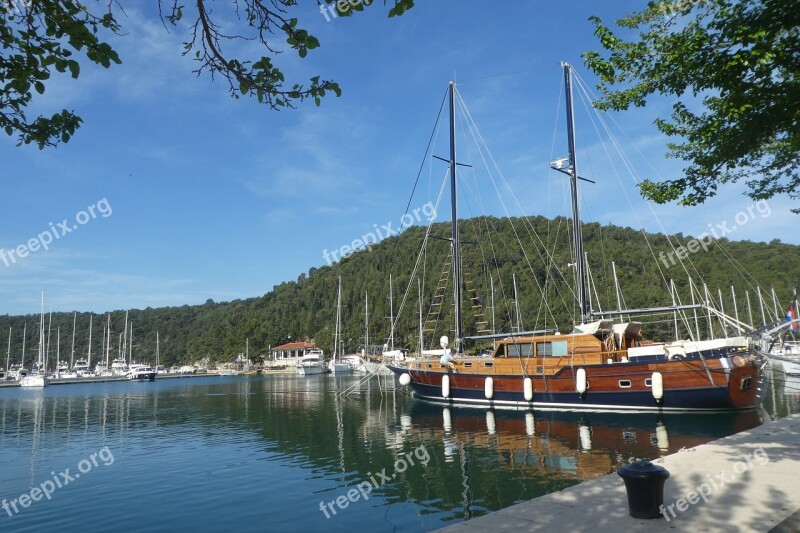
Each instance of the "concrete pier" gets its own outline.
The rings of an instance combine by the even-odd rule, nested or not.
[[[629,516],[627,498],[623,480],[615,473],[494,512],[488,515],[440,529],[446,533],[539,531],[592,532],[627,532],[706,531],[794,533],[800,532],[800,415],[794,415],[747,431],[679,452],[652,461],[671,472],[663,491],[666,518],[648,520],[634,519]]]

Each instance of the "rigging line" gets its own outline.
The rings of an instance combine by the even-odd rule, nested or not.
[[[727,257],[734,267],[751,289],[755,289],[755,287],[748,278],[755,282],[755,278],[729,253],[718,239],[715,239],[715,244],[719,247],[721,252]],[[634,143],[612,115],[606,114],[611,122],[616,126],[628,142],[644,160],[647,164],[661,180],[663,177],[644,155],[635,143]],[[585,92],[590,99],[595,99],[597,98],[578,74],[580,89]],[[650,202],[646,202],[665,236],[667,232],[656,215]],[[601,119],[605,128],[614,143],[618,145],[605,122]],[[636,174],[631,168],[631,176],[636,184],[639,184]],[[692,262],[692,268],[699,279],[703,279]],[[668,237],[668,241],[674,253],[677,250]],[[619,153],[624,160],[628,159],[621,153]],[[622,151],[617,147],[618,152]],[[688,270],[685,274],[689,275]]]
[[[554,85],[556,88],[556,105],[552,107],[555,111],[553,133],[551,142],[550,161],[556,160],[555,148],[558,130],[559,118],[561,113],[563,82],[560,81]],[[567,193],[568,180],[557,179],[562,191],[560,196],[562,203],[560,212],[564,212],[568,211],[567,200],[569,196]],[[553,180],[550,177],[553,171],[549,171],[546,178],[547,188],[547,201],[548,213],[550,210],[552,197],[551,193]],[[558,223],[556,227],[556,235],[553,241],[554,245],[559,242],[559,237],[563,223],[563,219],[558,216]],[[555,284],[556,280],[550,277],[549,268],[545,280],[545,288],[547,288],[548,283],[552,283],[558,294],[558,288]],[[551,226],[552,222],[548,218],[547,225],[547,242],[551,243]],[[538,326],[539,317],[537,314],[536,323]],[[544,321],[546,329],[546,315]]]
[[[483,202],[483,198],[480,194],[476,194],[482,212],[485,218],[482,221],[487,227],[486,233],[494,260],[494,268],[498,275],[498,279],[500,284],[501,293],[504,297],[503,302],[506,309],[506,317],[510,324],[512,313],[507,300],[498,261],[492,232],[488,228],[491,224],[498,236],[501,235],[491,223]],[[473,153],[469,143],[464,143],[470,163],[471,172],[476,192],[480,190],[475,171],[475,162],[473,158]],[[484,264],[488,264],[482,238],[480,241],[480,249]],[[462,126],[462,136],[467,137],[464,133]],[[487,172],[491,175],[491,171],[487,168]]]
[[[618,182],[628,203],[641,227],[641,232],[655,263],[663,282],[667,285],[667,277],[657,259],[651,243],[644,229],[644,225],[639,217],[638,212],[634,207],[626,188],[622,183],[617,167],[614,163],[608,150],[605,143],[601,143]],[[610,130],[603,117],[595,109],[595,113],[589,113],[590,120],[599,138],[603,139],[595,121],[595,117],[599,121],[620,158],[631,176],[635,176],[635,172],[629,160],[625,155],[619,143]],[[577,84],[579,88],[578,93],[581,97],[583,103],[588,109],[587,100],[591,100],[587,89],[582,81]],[[665,234],[667,233],[649,202],[646,201],[651,213]],[[702,278],[694,265],[689,260],[690,266],[695,273],[697,277]],[[681,266],[688,277],[691,276],[685,264],[681,262]],[[674,246],[668,238],[669,245],[675,250]],[[639,182],[634,177],[635,184]]]
[[[459,101],[462,111],[469,120],[472,125],[470,129],[474,140],[478,146],[483,146],[492,162],[511,198],[516,206],[522,214],[523,226],[525,226],[524,210],[513,192],[508,181],[493,156],[470,114],[462,99],[459,96]],[[524,257],[529,269],[533,276],[540,293],[542,292],[542,287],[535,275],[531,262],[519,236],[519,234],[512,220],[511,226],[517,240],[521,247]],[[504,211],[507,217],[511,218],[508,208],[498,188],[482,150],[480,154]],[[542,257],[542,253],[538,247],[536,251],[543,263],[555,265],[553,258],[548,249],[547,250],[537,232],[534,229],[533,234],[536,238],[544,250],[545,254],[549,261],[545,261]],[[552,317],[554,315],[543,293],[542,299]],[[566,309],[570,309],[563,300],[563,295],[559,294]]]
[[[405,210],[404,216],[407,214],[414,196],[422,171],[428,159],[428,155],[430,151],[438,126],[447,97],[448,91],[445,91],[433,129],[429,138],[425,153],[421,162],[410,197]]]
[[[543,264],[548,265],[556,266],[556,270],[560,272],[555,263],[554,258],[549,249],[544,243],[528,217],[524,215],[524,210],[514,194],[510,185],[491,154],[477,127],[473,122],[473,127],[478,136],[481,140],[479,143],[476,137],[475,142],[480,145],[482,142],[506,188],[517,207],[523,213],[520,218],[529,236],[534,237],[539,243],[541,247],[535,249],[536,252]],[[554,324],[556,323],[553,312],[548,303],[545,312],[549,312],[553,320]],[[537,279],[537,285],[542,293],[544,302],[547,303],[547,297]],[[561,299],[565,309],[569,309],[564,300],[563,295],[557,288],[557,293]],[[530,260],[524,252],[524,245],[523,252],[531,273],[533,272]],[[493,182],[496,192],[502,203],[502,196],[495,182]],[[512,222],[512,227],[521,246],[523,246],[516,229]],[[484,158],[484,164],[491,175],[488,166]],[[507,208],[503,202],[504,209],[509,217]],[[546,258],[542,256],[541,250],[544,250]],[[468,114],[466,107],[464,112]],[[542,313],[540,309],[539,315]]]
[[[407,286],[397,312],[394,317],[392,327],[395,328],[398,323],[404,306],[408,298],[416,275],[425,249],[426,248],[435,219],[432,219],[429,223],[427,228],[420,252],[419,252]],[[436,205],[436,211],[437,211],[443,197],[445,186],[448,182],[449,167],[448,165],[440,190]]]

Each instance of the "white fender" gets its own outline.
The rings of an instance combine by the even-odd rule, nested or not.
[[[485,382],[485,396],[486,398],[491,400],[493,397],[494,390],[493,383],[493,378],[491,377],[486,377]]]
[[[442,387],[442,397],[447,399],[450,395],[450,380],[448,375],[444,375],[442,378],[441,389]]]
[[[411,381],[411,377],[408,373],[404,373],[400,375],[399,379],[399,383],[404,386],[410,385]]]
[[[581,395],[585,394],[588,387],[588,384],[586,376],[586,371],[582,368],[578,368],[576,375],[576,391]]]
[[[495,416],[493,411],[490,410],[486,412],[486,417],[487,431],[489,435],[493,435],[496,433],[496,429]]]
[[[524,378],[524,397],[526,401],[530,402],[533,398],[533,387],[531,378]]]
[[[445,432],[450,432],[452,428],[451,412],[449,408],[445,407],[442,412],[443,418],[443,428]]]
[[[651,377],[652,387],[652,393],[655,399],[660,402],[663,398],[664,394],[663,375],[659,372],[654,372]]]

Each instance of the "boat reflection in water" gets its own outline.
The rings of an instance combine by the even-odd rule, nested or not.
[[[698,415],[646,413],[628,414],[598,412],[584,413],[577,412],[492,410],[439,406],[415,401],[409,414],[400,419],[404,431],[420,431],[424,439],[441,440],[446,461],[457,461],[461,450],[482,448],[498,453],[498,468],[538,471],[552,477],[585,481],[608,474],[635,459],[659,457],[759,426],[768,418],[763,410],[754,410]]]

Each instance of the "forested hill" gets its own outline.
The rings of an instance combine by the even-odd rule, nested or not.
[[[160,334],[161,362],[168,365],[209,357],[213,361],[228,360],[243,352],[248,337],[251,357],[267,354],[269,347],[291,340],[313,339],[328,353],[333,345],[338,277],[342,280],[343,340],[348,352],[363,344],[365,291],[369,299],[369,344],[384,344],[389,334],[389,275],[393,277],[393,307],[396,315],[410,283],[411,288],[397,320],[395,346],[414,349],[418,345],[419,309],[417,278],[410,280],[425,234],[425,227],[411,227],[400,235],[383,240],[370,251],[360,251],[331,266],[314,268],[294,281],[282,283],[263,296],[228,302],[128,311],[133,325],[134,359],[154,362],[156,331]],[[746,290],[750,298],[754,322],[761,324],[761,311],[755,287],[759,285],[764,293],[764,310],[773,318],[776,313],[770,290],[774,287],[781,307],[777,313],[785,313],[793,287],[800,278],[800,247],[775,241],[768,243],[720,240],[704,247],[679,234],[668,239],[693,251],[684,264],[670,261],[667,254],[673,250],[666,235],[646,234],[629,228],[585,224],[584,236],[593,286],[593,308],[611,309],[617,309],[611,264],[615,262],[625,308],[671,305],[668,280],[673,277],[682,303],[690,303],[687,270],[696,283],[706,282],[710,293],[718,302],[721,289],[726,313],[734,315],[730,285],[735,287],[739,317],[748,322]],[[568,219],[481,217],[460,222],[465,292],[465,328],[467,336],[491,327],[491,284],[494,288],[495,330],[504,333],[517,324],[513,293],[512,273],[516,275],[521,327],[525,330],[556,327],[569,332],[575,318],[575,299],[570,288],[574,278],[569,241],[570,224]],[[445,298],[435,328],[424,335],[426,347],[437,346],[439,335],[452,335],[452,276],[441,273],[449,271],[449,223],[435,224],[426,251],[419,261],[424,317],[428,317],[440,278]],[[7,342],[8,327],[12,326],[12,363],[21,359],[23,323],[27,323],[26,361],[37,354],[39,316],[0,316],[0,338]],[[69,358],[73,313],[53,313],[51,355],[55,350],[55,332],[60,328],[62,358]],[[671,315],[656,317],[644,329],[649,338],[663,338],[675,334]],[[77,314],[76,355],[87,354],[89,313]],[[95,315],[92,342],[93,361],[100,353],[106,315]],[[124,326],[125,310],[112,311],[112,359],[118,347],[118,337]]]

